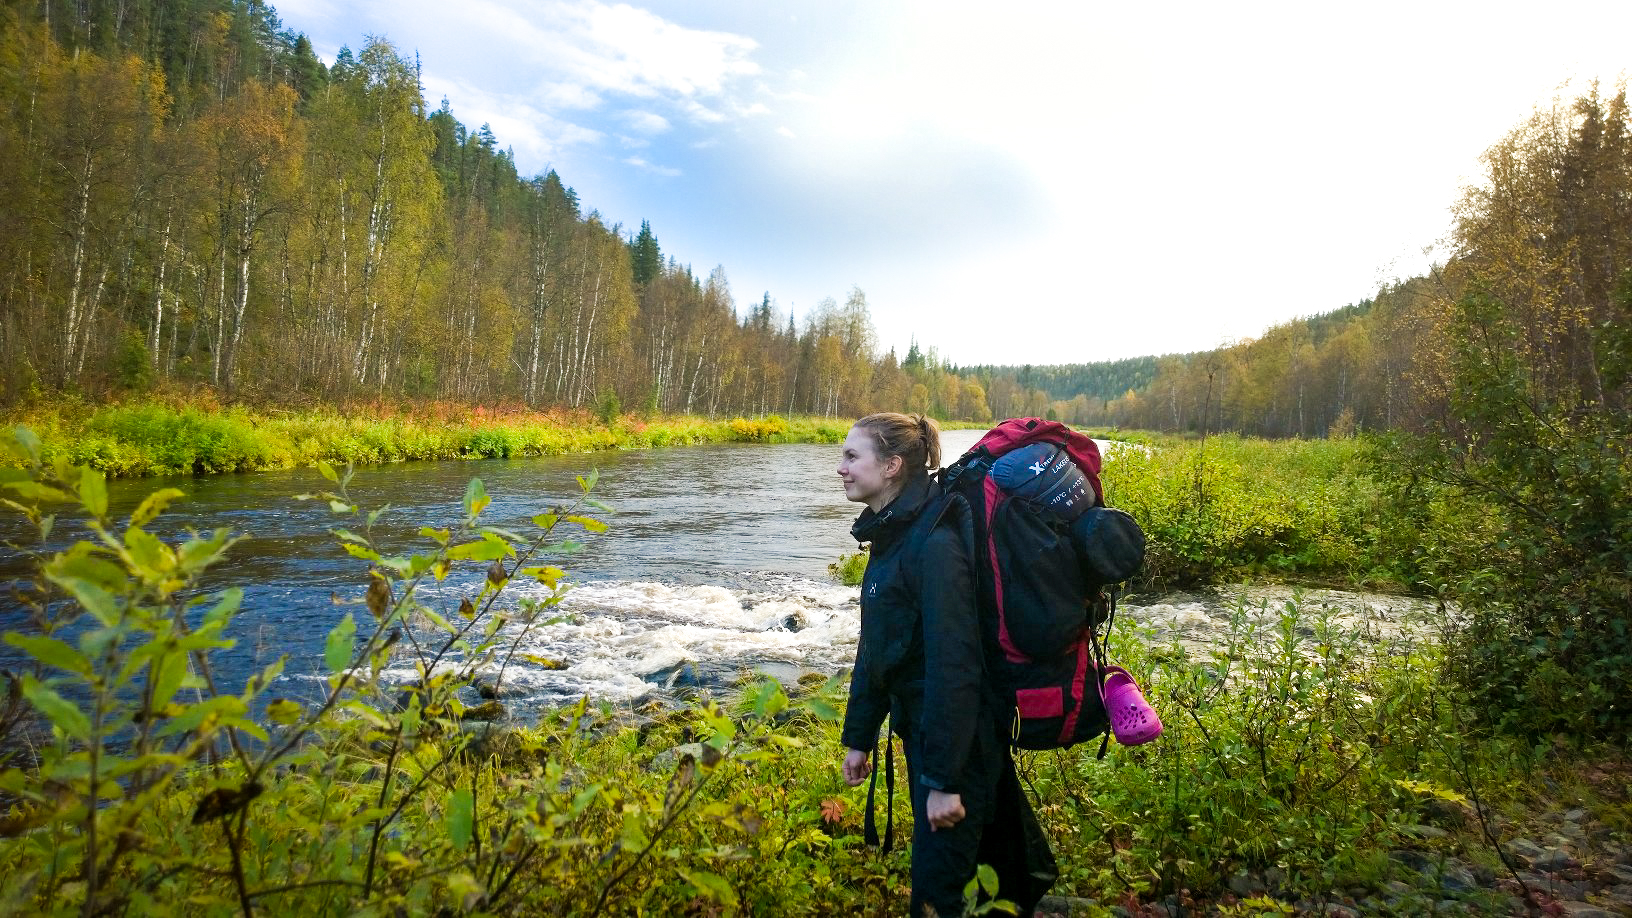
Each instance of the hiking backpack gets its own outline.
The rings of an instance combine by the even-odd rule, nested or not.
[[[1130,515],[1103,506],[1100,451],[1093,440],[1057,422],[1022,417],[1001,422],[941,474],[944,490],[962,495],[973,512],[976,578],[992,679],[1016,712],[1011,741],[1024,749],[1064,748],[1102,735],[1109,725],[1100,689],[1104,658],[1095,628],[1113,614],[1116,584],[1132,576],[1143,561],[1144,535]]]

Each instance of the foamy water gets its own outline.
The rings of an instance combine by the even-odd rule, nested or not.
[[[573,588],[554,614],[560,620],[525,631],[515,624],[500,632],[499,638],[516,641],[517,654],[502,673],[499,697],[518,715],[588,698],[615,703],[667,696],[676,674],[689,665],[690,687],[720,691],[744,674],[769,674],[789,682],[806,673],[834,674],[852,665],[859,631],[859,590],[807,577],[763,573],[742,575],[725,584],[669,584],[647,581],[598,581]],[[1147,641],[1178,644],[1201,656],[1220,645],[1233,617],[1241,616],[1267,640],[1289,600],[1299,601],[1299,631],[1307,638],[1321,616],[1339,630],[1367,635],[1378,650],[1427,638],[1434,612],[1431,602],[1405,597],[1269,585],[1137,598],[1120,604],[1115,628],[1137,630]],[[386,679],[406,683],[417,675],[406,655],[386,671]],[[479,680],[490,685],[501,680],[496,664],[479,670]],[[523,659],[524,653],[565,664],[554,670]]]
[[[710,682],[729,681],[736,673],[771,672],[789,679],[807,672],[834,673],[853,662],[859,630],[858,590],[831,582],[777,573],[745,576],[733,586],[625,581],[594,582],[573,588],[540,626],[506,625],[496,637],[516,651],[502,671],[496,662],[478,668],[478,682],[499,685],[499,697],[524,708],[546,707],[573,702],[585,696],[598,701],[626,702],[664,690],[680,666],[695,664]],[[387,681],[405,684],[418,678],[413,656],[400,645],[396,661],[382,673]],[[549,668],[525,659],[527,654],[564,664],[564,668]],[[314,673],[289,677],[300,681],[318,678]],[[422,596],[432,606],[440,606],[435,596]],[[444,666],[460,665],[454,656]]]

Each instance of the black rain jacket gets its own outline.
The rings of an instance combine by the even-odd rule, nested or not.
[[[986,681],[972,556],[974,543],[969,507],[961,496],[943,494],[939,480],[926,475],[911,483],[882,512],[864,511],[850,530],[858,542],[871,542],[870,556],[861,590],[861,631],[842,737],[847,748],[874,750],[880,725],[890,713],[893,730],[903,738],[926,787],[957,794],[972,774],[968,760],[975,731],[994,723],[996,698]]]

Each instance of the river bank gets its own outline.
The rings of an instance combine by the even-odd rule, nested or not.
[[[225,405],[211,399],[193,397],[92,404],[65,398],[8,410],[4,426],[26,425],[45,441],[48,460],[61,453],[73,464],[94,467],[110,477],[213,474],[316,467],[318,463],[363,465],[417,461],[537,457],[711,443],[840,443],[853,419],[812,417],[705,418],[696,416],[640,417],[629,415],[599,417],[588,411],[536,411],[520,406],[471,406],[448,403],[391,404],[371,403],[340,409],[322,407],[292,408]]]
[[[165,794],[144,800],[122,835],[140,854],[103,878],[104,896],[211,913],[254,908],[324,915],[380,910],[569,914],[898,914],[907,900],[910,811],[905,794],[877,796],[878,821],[893,812],[898,845],[887,854],[863,843],[868,787],[847,788],[837,772],[844,678],[786,671],[783,680],[676,678],[671,699],[572,703],[527,726],[508,721],[500,705],[391,711],[328,720],[286,770],[256,774],[236,760],[184,770]],[[1156,743],[1096,754],[1098,744],[1019,756],[1061,874],[1039,915],[1170,917],[1182,915],[1618,915],[1632,910],[1629,763],[1617,751],[1559,744],[1536,748],[1473,727],[1434,683],[1435,647],[1409,624],[1417,613],[1377,596],[1339,606],[1329,594],[1282,594],[1269,587],[1217,598],[1165,596],[1124,610],[1129,622],[1113,631],[1112,656],[1136,674],[1168,728]],[[0,843],[0,875],[10,878],[1,904],[24,908],[52,891],[78,902],[29,840],[72,828],[51,822]],[[1185,611],[1221,602],[1206,634],[1185,625]],[[23,807],[16,824],[35,826],[51,811]],[[253,862],[235,889],[235,858]],[[383,795],[408,805],[371,809]],[[1382,629],[1348,632],[1358,619]]]
[[[513,500],[472,480],[452,506],[437,463],[340,475],[272,474],[226,485],[219,508],[188,517],[176,488],[136,501],[91,472],[35,467],[32,481],[9,483],[42,542],[91,520],[86,540],[40,554],[41,576],[16,581],[30,617],[6,637],[19,658],[10,691],[50,724],[32,768],[0,770],[0,913],[43,909],[232,911],[822,914],[900,911],[907,881],[906,845],[884,855],[862,841],[867,788],[846,788],[836,769],[845,646],[855,635],[855,591],[767,577],[766,558],[820,565],[810,532],[842,532],[854,508],[812,483],[832,474],[826,447],[723,446],[626,454],[627,466],[604,487],[553,460],[490,464],[482,474],[521,493]],[[1617,907],[1629,826],[1624,757],[1562,738],[1539,746],[1480,725],[1440,677],[1434,606],[1390,595],[1341,596],[1269,586],[1258,592],[1131,595],[1110,635],[1110,657],[1136,675],[1167,726],[1159,741],[1096,757],[1097,744],[1023,756],[1023,769],[1060,862],[1059,905],[1075,914],[1567,913]],[[1221,541],[1265,530],[1266,474],[1328,482],[1304,511],[1330,534],[1353,453],[1341,445],[1268,447],[1210,444],[1202,484],[1230,518],[1175,516]],[[1121,458],[1117,492],[1157,522],[1164,500],[1139,484],[1169,477]],[[627,553],[569,505],[591,508],[589,489],[622,507],[613,525],[647,548]],[[613,574],[569,591],[552,559],[579,535],[588,546],[573,560]],[[258,486],[318,489],[301,520],[280,502],[254,500]],[[296,620],[291,595],[262,592],[297,576],[314,578],[307,617]],[[345,547],[340,567],[314,569],[310,546],[325,529]],[[412,471],[399,487],[401,519],[363,496]],[[549,694],[553,678],[578,678],[536,714],[515,693]],[[637,579],[659,556],[677,567],[669,584]],[[626,694],[589,696],[588,685],[631,677]],[[263,533],[229,552],[232,525],[246,521]],[[704,659],[731,660],[730,678],[693,664]],[[910,825],[905,794],[890,805],[898,828]],[[815,647],[833,655],[819,671],[801,667]],[[595,552],[626,556],[635,580]]]
[[[704,696],[727,698],[743,685],[766,676],[777,679],[787,691],[845,672],[853,660],[859,626],[858,589],[801,578],[755,575],[696,585],[625,582],[592,583],[576,588],[561,600],[562,620],[526,634],[522,652],[561,663],[548,671],[510,666],[501,699],[520,723],[534,722],[541,712],[587,695],[634,711],[652,701],[679,706]],[[1439,631],[1435,603],[1420,598],[1272,584],[1243,584],[1203,590],[1128,595],[1120,601],[1111,633],[1141,653],[1201,660],[1232,651],[1231,641],[1271,639],[1289,604],[1298,609],[1298,640],[1314,641],[1320,628],[1363,642],[1374,653],[1406,654],[1434,640]],[[497,675],[496,667],[478,676],[489,681]],[[411,672],[388,673],[403,679]]]

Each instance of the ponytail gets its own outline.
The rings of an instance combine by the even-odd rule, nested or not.
[[[938,426],[926,416],[920,415],[915,415],[926,458],[925,466],[930,469],[939,469],[941,456]]]

